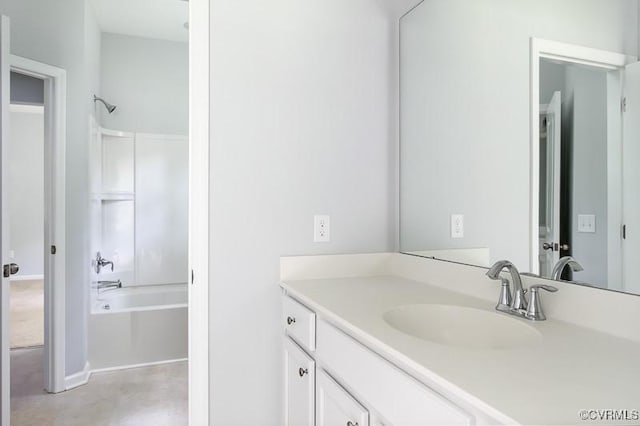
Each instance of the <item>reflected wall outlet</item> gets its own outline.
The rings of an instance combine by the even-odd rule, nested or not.
[[[330,242],[330,215],[314,215],[314,242]]]
[[[464,215],[460,214],[451,214],[451,238],[464,238]]]

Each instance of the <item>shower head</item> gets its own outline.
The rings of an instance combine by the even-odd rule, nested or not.
[[[111,104],[107,102],[103,99],[99,97],[97,97],[94,93],[94,103],[97,101],[101,102],[105,107],[107,110],[109,114],[113,113],[116,108],[116,106]]]

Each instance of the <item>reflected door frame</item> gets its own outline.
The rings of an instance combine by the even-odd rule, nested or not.
[[[540,272],[539,257],[539,185],[540,141],[539,122],[540,106],[539,102],[540,82],[540,59],[547,59],[569,63],[585,65],[611,71],[622,71],[627,64],[637,61],[637,57],[613,52],[532,37],[530,41],[530,257],[529,270],[536,275]],[[621,86],[619,99],[623,99]]]

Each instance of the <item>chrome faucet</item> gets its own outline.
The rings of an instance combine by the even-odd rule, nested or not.
[[[112,261],[108,261],[108,260],[102,257],[100,252],[97,252],[95,261],[94,262],[95,270],[97,274],[99,274],[102,268],[108,265],[109,265],[112,273],[114,269],[114,265]]]
[[[121,280],[117,279],[119,280],[113,281],[98,281],[97,283],[97,287],[98,291],[106,289],[117,288],[121,288],[122,286]]]
[[[552,273],[551,278],[554,280],[560,280],[563,272],[566,266],[570,267],[572,271],[577,272],[585,270],[572,256],[566,256],[559,259],[559,260],[554,267]]]
[[[502,280],[502,287],[500,299],[495,309],[506,312],[514,312],[523,313],[527,308],[527,302],[520,275],[516,267],[510,261],[504,260],[499,260],[487,271],[486,275],[493,280]],[[513,297],[509,302],[510,294],[508,281],[500,277],[500,273],[506,268],[511,273],[511,281],[513,285]]]

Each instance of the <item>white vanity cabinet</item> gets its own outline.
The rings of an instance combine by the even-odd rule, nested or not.
[[[323,370],[319,370],[317,374],[317,384],[316,388],[317,396],[317,407],[316,412],[317,426],[333,426],[337,425],[352,426],[369,426],[369,414],[367,410]]]
[[[289,337],[285,337],[284,341],[285,357],[285,365],[286,425],[295,426],[310,426],[314,425],[315,417],[315,383],[316,377],[315,364],[314,360],[310,357]]]
[[[286,424],[291,426],[304,425],[327,426],[365,426],[433,424],[462,425],[469,426],[484,423],[482,415],[476,416],[459,407],[326,321],[317,318],[312,310],[285,294],[283,302],[283,319],[285,335]]]

